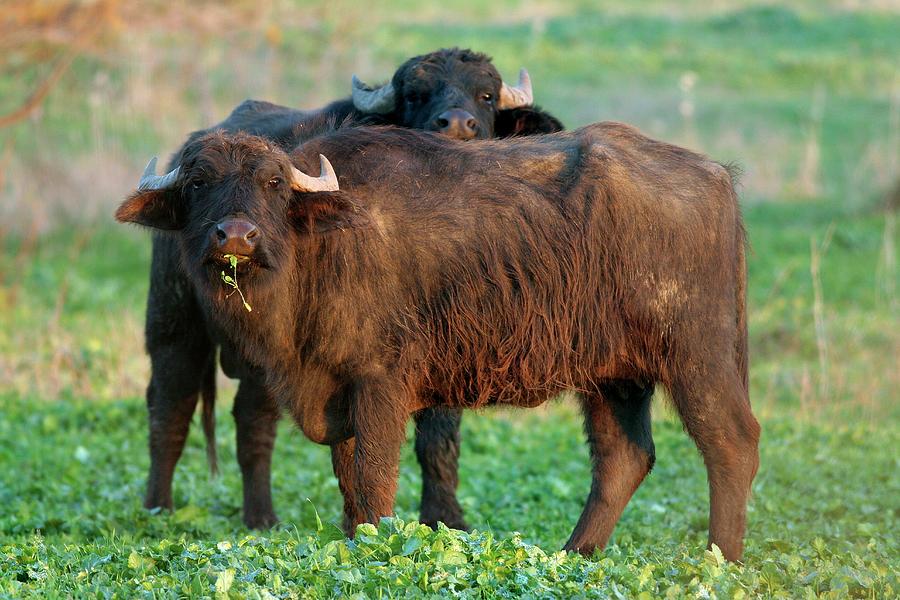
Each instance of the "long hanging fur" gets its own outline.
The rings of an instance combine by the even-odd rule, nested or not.
[[[216,133],[196,139],[184,149],[181,189],[137,192],[120,207],[119,218],[176,230],[182,260],[208,323],[264,376],[267,392],[289,410],[308,438],[337,447],[354,440],[353,474],[335,467],[344,490],[356,478],[348,525],[390,514],[396,483],[396,455],[407,416],[430,407],[466,408],[498,403],[532,407],[567,389],[582,392],[594,465],[594,484],[583,515],[566,547],[586,552],[605,544],[618,513],[628,496],[615,487],[635,488],[653,463],[649,426],[629,442],[620,408],[634,399],[611,398],[607,392],[616,383],[654,382],[668,387],[685,426],[703,454],[710,479],[710,538],[730,560],[741,557],[748,489],[758,466],[759,426],[750,412],[748,400],[745,237],[731,175],[723,166],[690,151],[647,138],[629,126],[604,122],[571,133],[508,141],[456,142],[439,136],[392,128],[342,128],[307,141],[290,156],[260,137]],[[249,314],[220,283],[216,224],[232,218],[246,219],[258,229],[249,258],[238,267],[242,289],[255,310]],[[297,194],[278,182],[295,167],[315,177],[321,153],[329,158],[339,176],[340,190]],[[649,399],[640,396],[640,426],[647,425]],[[606,462],[609,443],[619,454]],[[604,491],[604,479],[621,477]]]
[[[265,208],[259,219],[272,230],[267,248],[280,270],[250,292],[270,317],[261,322],[220,303],[221,289],[209,301],[249,357],[264,367],[284,363],[281,352],[292,347],[297,360],[336,369],[363,368],[368,360],[400,373],[411,390],[438,392],[446,405],[479,406],[490,403],[534,404],[563,389],[589,390],[608,378],[644,379],[666,383],[702,334],[699,328],[725,311],[733,314],[729,355],[746,374],[746,331],[743,246],[744,235],[730,177],[723,167],[689,151],[651,140],[622,124],[600,124],[573,133],[504,142],[463,143],[394,128],[340,129],[307,142],[291,157],[300,169],[315,174],[319,152],[329,157],[339,174],[342,192],[297,200],[310,217],[348,212],[348,225],[291,231]],[[210,158],[211,143],[227,164],[259,163],[272,148],[249,137],[205,139],[194,165],[211,171],[229,167]],[[286,392],[295,376],[273,377],[273,385]]]

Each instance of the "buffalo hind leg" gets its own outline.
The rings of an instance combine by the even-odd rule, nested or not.
[[[422,493],[420,509],[420,521],[435,529],[439,521],[451,528],[467,530],[468,526],[464,520],[463,513],[456,496],[458,481],[458,463],[460,448],[460,423],[462,414],[462,410],[438,407],[423,409],[414,415],[416,427],[415,452],[422,471]]]
[[[628,501],[653,466],[655,459],[655,449],[651,433],[650,406],[653,390],[652,384],[641,384],[629,381],[615,381],[600,386],[598,393],[586,395],[582,399],[586,430],[592,461],[592,481],[591,490],[581,516],[564,549],[588,554],[605,546]]]
[[[717,544],[727,560],[739,560],[742,556],[747,504],[751,485],[759,465],[758,442],[761,428],[751,412],[747,391],[736,373],[717,373],[713,372],[691,377],[677,376],[670,389],[672,398],[686,429],[694,440],[703,457],[707,471],[710,494],[709,544]]]
[[[215,368],[214,352],[210,343],[200,343],[192,348],[184,346],[157,348],[151,351],[152,368],[151,381],[147,390],[147,402],[149,417],[149,432],[150,468],[144,505],[147,508],[173,509],[172,484],[175,467],[183,451],[192,418],[199,396],[201,385],[206,380],[208,371]]]
[[[277,523],[277,517],[274,510],[271,493],[271,461],[277,430],[277,424],[280,414],[277,404],[255,375],[249,375],[241,379],[232,412],[236,423],[237,445],[237,459],[241,470],[243,482],[243,521],[248,528],[267,528]]]

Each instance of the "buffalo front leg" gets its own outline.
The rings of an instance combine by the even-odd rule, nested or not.
[[[456,496],[458,481],[458,463],[460,448],[460,423],[462,414],[462,410],[437,407],[423,409],[414,415],[416,427],[415,452],[422,471],[422,493],[420,509],[420,521],[435,529],[439,521],[452,528],[467,530],[468,526],[464,520],[463,513]]]
[[[208,407],[204,420],[208,434],[212,433],[213,416],[212,411],[215,392],[215,360],[214,345],[208,334],[202,313],[195,299],[190,282],[180,267],[180,252],[173,237],[155,236],[145,326],[146,347],[151,360],[151,375],[146,396],[149,420],[150,468],[144,505],[148,508],[172,508],[172,482],[175,466],[182,453],[199,394],[203,394]],[[208,440],[208,456],[214,468],[213,440]]]
[[[354,384],[351,404],[355,436],[353,480],[359,513],[350,527],[352,532],[360,522],[377,523],[381,517],[392,516],[398,481],[400,452],[405,435],[405,425],[408,415],[403,404],[401,386],[390,384],[381,380],[363,379]]]
[[[162,348],[151,351],[152,373],[147,392],[147,402],[149,417],[149,434],[150,468],[144,507],[173,509],[172,484],[175,467],[182,453],[203,382],[209,380],[215,367],[214,355],[211,344],[192,347],[179,346]]]
[[[710,498],[709,544],[717,544],[727,560],[739,560],[742,556],[747,504],[751,486],[759,465],[758,443],[761,428],[751,412],[748,394],[736,370],[698,369],[692,376],[677,376],[671,387],[672,399],[688,432],[694,440],[703,457],[707,470]]]
[[[597,393],[585,395],[582,400],[586,431],[592,460],[592,485],[587,501],[576,527],[564,549],[588,554],[605,546],[628,501],[653,466],[655,459],[655,449],[651,434],[650,405],[653,389],[651,384],[639,384],[635,382],[610,382],[599,387]]]
[[[338,481],[343,500],[343,516],[342,527],[347,537],[353,537],[356,525],[364,521],[364,517],[357,501],[357,495],[354,483],[355,438],[351,438],[331,445],[333,471]]]
[[[243,521],[248,528],[267,528],[277,523],[271,495],[271,461],[277,430],[277,424],[280,414],[278,406],[256,375],[249,375],[241,380],[233,407],[237,438],[237,459],[241,470],[243,482]]]

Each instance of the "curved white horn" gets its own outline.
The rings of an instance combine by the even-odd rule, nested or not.
[[[149,162],[145,170],[140,179],[138,187],[138,191],[154,190],[167,188],[174,184],[180,172],[180,167],[176,167],[173,171],[161,176],[155,175],[156,171],[157,157],[153,157]]]
[[[292,176],[291,187],[295,190],[303,192],[339,191],[338,179],[332,166],[326,157],[320,154],[320,176],[316,178],[309,176],[298,169],[292,166]]]
[[[376,89],[370,89],[354,75],[352,77],[352,100],[354,105],[358,110],[368,113],[385,114],[394,110],[395,104],[395,92],[392,83],[388,83]]]
[[[508,85],[504,82],[501,88],[498,109],[510,109],[525,106],[529,106],[533,104],[533,92],[530,77],[526,69],[520,69],[518,85],[514,87]]]

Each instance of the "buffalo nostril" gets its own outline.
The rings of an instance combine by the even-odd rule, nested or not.
[[[444,134],[454,138],[463,139],[469,139],[475,136],[478,128],[478,124],[476,118],[469,112],[460,108],[454,108],[440,114],[434,121],[437,130]]]
[[[235,254],[252,254],[261,233],[255,224],[243,218],[229,218],[217,224],[215,230],[218,247],[224,252]]]

